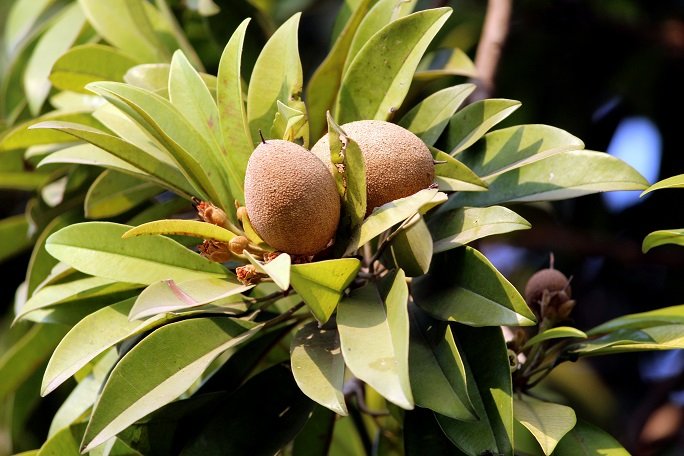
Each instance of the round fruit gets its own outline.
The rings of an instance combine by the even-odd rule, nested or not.
[[[377,120],[362,120],[341,125],[342,130],[359,145],[365,161],[367,194],[367,216],[373,209],[396,199],[406,197],[430,186],[434,182],[435,174],[433,158],[426,144],[413,133],[395,124]],[[331,163],[328,136],[324,135],[311,150],[330,167],[331,172],[336,172]]]
[[[250,157],[245,176],[245,206],[252,226],[264,241],[279,251],[299,255],[313,255],[324,249],[335,234],[340,217],[340,200],[334,180],[324,163],[308,150],[294,143],[282,140],[270,140],[260,143]]]
[[[559,292],[563,291],[568,299],[571,295],[571,290],[568,279],[563,273],[555,269],[547,268],[538,271],[530,277],[524,291],[526,302],[531,306],[538,305],[543,296],[544,290],[546,290],[550,293]]]

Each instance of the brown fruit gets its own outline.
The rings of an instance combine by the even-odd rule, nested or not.
[[[406,197],[430,186],[434,182],[435,174],[433,158],[427,146],[413,133],[395,124],[378,120],[362,120],[341,125],[342,130],[358,144],[363,154],[366,171],[367,199],[367,216],[373,209],[396,199]],[[326,163],[332,172],[337,172],[331,164],[328,137],[327,133],[311,149],[320,159]]]
[[[555,269],[547,268],[538,271],[530,277],[525,288],[524,294],[527,303],[531,306],[538,306],[543,296],[544,290],[546,290],[550,293],[565,292],[566,298],[570,298],[571,294],[571,290],[568,279],[563,273]]]
[[[282,140],[270,140],[260,143],[250,157],[245,175],[245,206],[252,226],[264,241],[279,251],[299,255],[313,255],[324,249],[335,234],[340,217],[340,200],[334,180],[324,163],[308,150],[294,143]]]

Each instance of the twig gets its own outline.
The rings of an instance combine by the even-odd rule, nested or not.
[[[475,64],[478,75],[472,82],[477,83],[477,88],[469,98],[470,102],[476,101],[491,97],[494,90],[494,80],[502,49],[508,33],[512,7],[512,0],[489,0],[482,31],[475,59]]]

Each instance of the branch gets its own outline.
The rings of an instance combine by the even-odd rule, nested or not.
[[[491,97],[494,90],[494,80],[502,49],[508,33],[512,7],[512,0],[489,0],[483,27],[475,59],[475,65],[479,76],[471,82],[477,83],[477,88],[470,98],[471,102]]]

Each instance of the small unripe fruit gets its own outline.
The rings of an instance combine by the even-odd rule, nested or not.
[[[242,236],[237,236],[229,241],[229,247],[232,253],[240,255],[249,245],[249,241],[246,237]]]
[[[282,140],[268,140],[259,144],[250,157],[245,175],[245,205],[249,219],[254,229],[265,242],[279,251],[297,255],[313,255],[323,250],[335,234],[340,217],[340,200],[334,179],[322,161],[309,151],[294,143]]]
[[[543,296],[544,290],[546,290],[550,293],[564,291],[568,299],[571,295],[571,290],[568,279],[563,273],[555,269],[549,268],[540,270],[533,274],[528,281],[524,292],[527,303],[531,306],[540,302]]]
[[[342,130],[359,145],[363,155],[366,169],[367,204],[367,216],[373,209],[396,199],[406,197],[430,186],[435,178],[435,169],[432,155],[423,141],[411,132],[395,124],[378,120],[362,120],[341,125]],[[320,159],[326,163],[332,172],[336,172],[331,163],[328,137],[327,133],[311,149]]]

